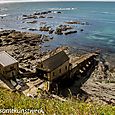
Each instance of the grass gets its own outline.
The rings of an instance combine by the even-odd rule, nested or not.
[[[39,99],[35,98],[25,97],[25,96],[18,93],[14,93],[7,90],[3,88],[0,88],[0,109],[4,109],[2,108],[9,109],[41,109],[44,111],[45,115],[115,115],[115,106],[109,105],[101,105],[90,102],[90,103],[75,101],[77,100],[72,99],[65,102],[62,102],[58,100],[54,99],[47,98],[43,99]]]

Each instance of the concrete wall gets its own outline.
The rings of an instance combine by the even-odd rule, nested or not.
[[[69,61],[66,61],[65,63],[50,73],[48,75],[48,79],[51,80],[55,79],[67,72],[69,69]],[[67,70],[66,68],[67,66]],[[60,72],[60,70],[61,70],[61,71]]]
[[[3,74],[3,67],[0,63],[0,74]]]

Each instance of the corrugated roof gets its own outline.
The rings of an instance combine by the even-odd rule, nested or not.
[[[43,61],[42,63],[46,70],[47,69],[49,71],[50,71],[54,70],[63,64],[67,61],[69,60],[69,58],[65,52],[63,51],[62,51],[58,53],[53,56],[52,56],[49,58]],[[44,69],[44,68],[43,67],[43,69]]]
[[[7,53],[5,51],[1,51],[3,52],[0,52],[0,64],[5,67],[6,66],[13,64],[17,62],[19,62]]]

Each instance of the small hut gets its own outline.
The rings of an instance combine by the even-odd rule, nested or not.
[[[14,77],[18,75],[19,68],[18,63],[19,62],[7,53],[5,51],[1,51],[0,54],[0,76],[2,76],[6,78],[7,79],[13,78]]]

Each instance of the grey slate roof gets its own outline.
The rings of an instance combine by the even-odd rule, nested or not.
[[[12,64],[19,62],[7,53],[5,51],[1,51],[0,54],[0,64],[4,67],[5,67]]]
[[[49,72],[50,71],[54,70],[63,64],[67,61],[69,60],[69,58],[65,52],[63,51],[62,51],[58,53],[53,56],[52,56],[49,58],[43,61],[42,63],[44,67],[43,66],[43,70],[45,66],[45,70],[46,68]]]

